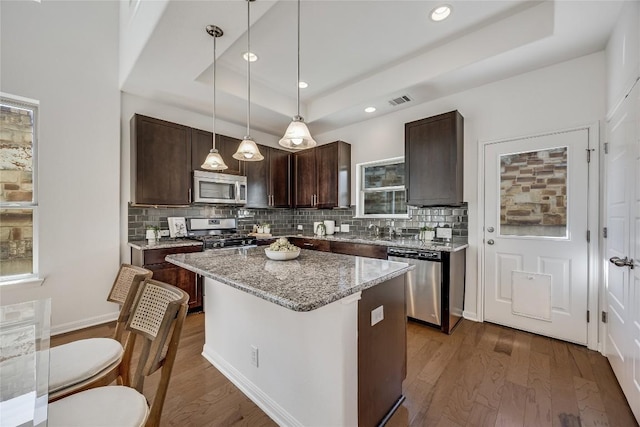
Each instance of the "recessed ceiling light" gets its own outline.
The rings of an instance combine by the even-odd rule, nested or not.
[[[451,6],[447,5],[441,5],[432,10],[430,16],[433,21],[441,21],[445,19],[450,16],[451,12]]]
[[[368,107],[363,110],[367,113],[372,113],[376,111],[376,108],[374,107]]]
[[[309,86],[308,83],[304,82],[305,81],[300,81],[298,84],[299,88],[304,89],[308,87]]]
[[[247,52],[243,53],[243,55],[244,60],[247,61],[254,62],[258,60],[258,59],[257,55],[252,52]]]

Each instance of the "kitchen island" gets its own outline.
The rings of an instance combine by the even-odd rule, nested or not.
[[[205,341],[203,355],[274,420],[281,425],[328,426],[363,426],[378,425],[402,400],[402,381],[406,375],[406,350],[405,273],[413,268],[408,264],[354,256],[303,250],[297,259],[288,261],[274,261],[267,259],[262,248],[252,248],[169,255],[167,261],[204,276]]]

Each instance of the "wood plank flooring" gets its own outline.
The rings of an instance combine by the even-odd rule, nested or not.
[[[392,427],[423,426],[475,427],[479,426],[638,427],[636,422],[608,363],[602,355],[579,346],[487,323],[463,322],[450,337],[428,327],[412,322],[408,323],[408,372],[402,388],[407,399],[386,425]],[[194,313],[187,318],[161,421],[161,426],[274,426],[274,422],[201,356],[204,339],[204,314]],[[114,325],[104,325],[54,337],[51,345],[88,337],[111,336]],[[145,393],[151,398],[158,379],[154,375],[145,385]]]

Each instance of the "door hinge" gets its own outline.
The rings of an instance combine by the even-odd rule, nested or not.
[[[591,152],[595,150],[593,149],[586,149],[587,153],[587,162],[590,163],[591,159]]]
[[[587,315],[586,318],[588,324],[590,321],[590,311],[587,311]]]
[[[589,244],[590,240],[590,230],[587,230],[587,241]]]
[[[604,227],[603,230],[603,238],[607,238],[608,234],[608,232],[607,227]]]
[[[603,310],[601,315],[602,323],[608,323],[608,313],[604,311]]]
[[[607,154],[609,153],[609,143],[604,143],[604,153]]]

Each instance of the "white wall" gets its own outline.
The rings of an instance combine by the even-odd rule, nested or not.
[[[607,45],[606,52],[607,87],[607,113],[611,112],[622,100],[640,74],[640,2],[625,2],[622,12]]]
[[[5,304],[50,297],[52,301],[52,328],[54,333],[74,329],[115,318],[117,306],[105,300],[119,265],[119,140],[120,96],[118,88],[118,2],[4,1],[0,2],[1,27],[1,71],[0,91],[7,93],[40,100],[39,159],[39,212],[40,274],[46,278],[42,286],[13,286],[0,289],[1,304]]]
[[[467,251],[467,282],[465,304],[465,315],[470,318],[477,317],[478,289],[478,277],[477,264],[479,232],[482,226],[478,221],[478,211],[484,207],[478,199],[478,160],[483,142],[517,136],[521,136],[591,124],[603,118],[605,113],[605,54],[600,52],[459,93],[379,118],[314,136],[320,144],[339,139],[352,143],[352,169],[357,163],[404,155],[404,123],[458,109],[465,119],[464,154],[464,199],[469,204],[469,241],[470,247]],[[352,205],[356,199],[355,182],[352,182]]]

